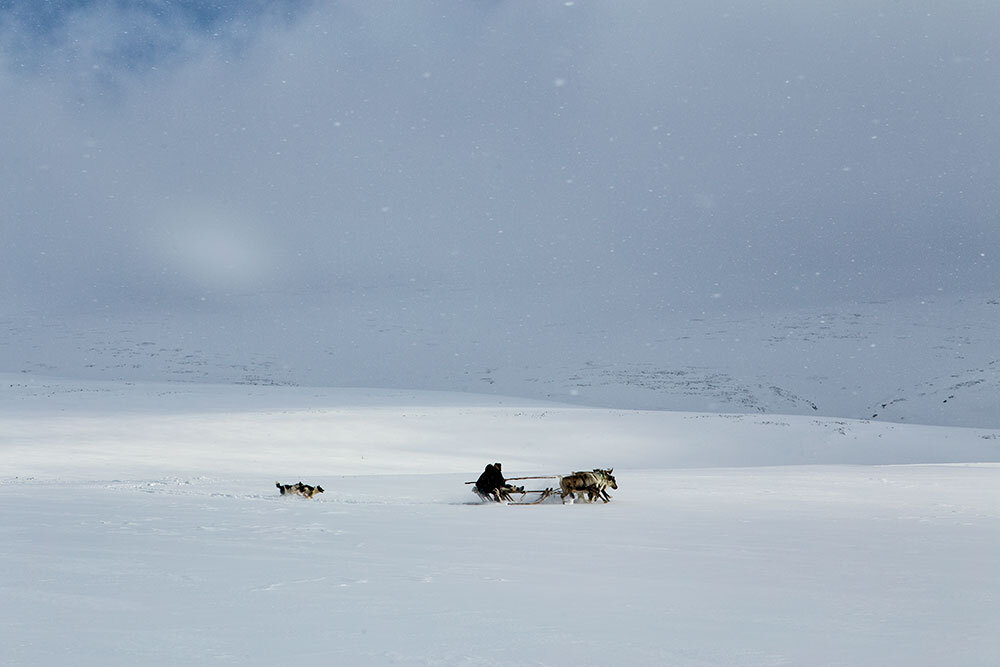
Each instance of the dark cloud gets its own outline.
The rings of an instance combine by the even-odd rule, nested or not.
[[[48,3],[3,3],[1,82],[4,133],[0,193],[4,295],[8,303],[83,302],[125,307],[135,302],[269,291],[335,290],[345,285],[413,283],[590,294],[654,305],[717,303],[733,308],[996,288],[998,132],[1000,27],[988,3],[958,2],[937,9],[892,2],[848,2],[798,7],[788,3],[615,3],[577,2],[278,3],[64,3],[56,14]]]

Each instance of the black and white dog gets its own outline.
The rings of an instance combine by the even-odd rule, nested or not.
[[[308,498],[312,498],[315,494],[324,492],[324,489],[318,485],[314,486],[303,484],[301,481],[296,484],[282,484],[276,481],[276,487],[278,488],[281,495],[299,495]]]

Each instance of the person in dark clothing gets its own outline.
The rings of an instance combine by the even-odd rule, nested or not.
[[[475,484],[477,493],[484,497],[498,502],[508,494],[504,492],[508,489],[506,481],[501,471],[501,464],[498,462],[487,465]]]

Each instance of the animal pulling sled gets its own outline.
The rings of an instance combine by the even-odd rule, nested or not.
[[[607,488],[618,489],[617,483],[613,474],[613,468],[588,471],[577,471],[567,475],[511,477],[506,479],[500,484],[484,484],[482,476],[478,482],[465,482],[474,486],[473,490],[482,500],[515,505],[533,505],[542,503],[551,497],[558,495],[563,503],[572,502],[578,499],[590,502],[599,499],[606,503],[612,498],[607,492]],[[510,482],[528,480],[541,480],[544,479],[558,479],[558,487],[547,487],[543,489],[527,490],[523,486],[511,484]],[[487,466],[487,472],[483,475],[488,475],[490,466]],[[513,498],[518,495],[518,500]]]

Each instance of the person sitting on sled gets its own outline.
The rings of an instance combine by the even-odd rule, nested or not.
[[[515,487],[508,484],[503,476],[501,469],[501,463],[498,462],[487,465],[475,484],[477,493],[484,498],[493,500],[497,502],[510,499],[510,493],[519,491],[520,487]]]

